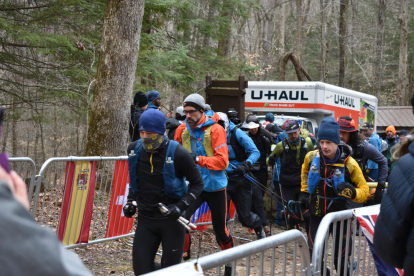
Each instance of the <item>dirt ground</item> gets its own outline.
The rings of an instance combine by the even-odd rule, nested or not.
[[[119,240],[72,249],[79,256],[94,275],[124,275],[133,276],[132,261],[132,246],[133,237]],[[204,232],[197,232],[192,235],[192,258],[194,259],[220,251],[215,239],[212,228],[210,227]],[[235,246],[250,242],[243,239],[256,240],[256,236],[247,233],[246,228],[241,226],[237,219],[236,219],[233,231]],[[252,256],[251,275],[258,275],[258,256]],[[237,274],[245,275],[244,268],[246,262],[242,260],[236,264],[238,265]],[[275,227],[275,223],[271,225],[272,234],[277,234],[283,231]],[[266,263],[270,263],[271,253],[270,251],[266,253],[266,258],[265,269],[268,265]],[[292,259],[292,255],[293,249],[288,248],[288,261]],[[277,249],[277,254],[283,254],[283,249]],[[206,274],[212,274],[212,270],[208,272]],[[199,240],[202,235],[202,241]],[[159,255],[156,259],[159,260]]]

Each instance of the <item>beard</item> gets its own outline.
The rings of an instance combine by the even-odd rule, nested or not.
[[[194,119],[192,117],[189,121],[189,119],[187,119],[188,124],[193,127],[194,126],[196,126],[200,120],[202,116],[202,114],[198,114],[200,115],[198,117]]]

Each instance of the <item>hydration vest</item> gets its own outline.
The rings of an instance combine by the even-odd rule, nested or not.
[[[300,185],[301,181],[301,169],[305,158],[308,151],[308,144],[303,136],[299,142],[301,143],[300,147],[299,160],[299,164],[297,161],[297,150],[291,149],[286,138],[282,141],[283,149],[284,147],[283,153],[280,157],[281,166],[280,179],[280,183],[284,185]]]
[[[205,128],[204,132],[203,143],[204,148],[207,157],[213,157],[214,155],[213,149],[212,145],[211,132],[212,125],[210,125]],[[182,146],[186,149],[191,153],[192,153],[191,142],[192,138],[187,128],[185,128],[182,134]]]
[[[307,184],[308,187],[307,190],[310,194],[313,194],[317,185],[319,184],[319,181],[324,181],[327,185],[337,191],[337,186],[341,183],[345,182],[345,164],[334,164],[336,168],[332,177],[326,178],[320,177],[320,155],[318,150],[317,152],[310,156],[310,160],[311,164],[308,175]],[[332,199],[342,198],[344,197],[338,197],[334,198],[327,198]],[[324,198],[318,194],[317,196]]]
[[[245,151],[244,147],[242,147],[238,141],[236,136],[236,132],[238,128],[234,127],[232,131],[231,132],[230,140],[230,144],[235,154],[236,158],[237,161],[242,162],[248,159],[248,156]]]
[[[177,178],[175,173],[174,158],[176,149],[179,144],[178,141],[170,140],[167,151],[163,168],[164,188],[160,191],[163,191],[166,196],[176,199],[183,197],[187,192],[188,188],[184,178]],[[132,193],[136,194],[140,192],[139,185],[139,179],[137,176],[137,167],[139,164],[139,158],[143,145],[142,139],[138,140],[134,149],[134,155],[128,155],[128,163],[130,183],[130,188]],[[154,192],[158,192],[161,190],[153,191]]]

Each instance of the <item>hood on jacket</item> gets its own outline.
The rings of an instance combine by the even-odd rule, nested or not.
[[[222,125],[226,131],[227,132],[229,132],[229,121],[228,117],[225,113],[221,112],[217,112],[216,114],[218,114],[219,118],[219,123],[218,121],[219,125],[221,120],[222,124]]]

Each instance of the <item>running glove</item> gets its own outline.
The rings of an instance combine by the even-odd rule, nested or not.
[[[167,206],[168,211],[164,214],[168,219],[173,220],[177,220],[181,215],[181,211],[179,207],[175,204],[171,204]]]
[[[234,169],[234,173],[241,175],[243,175],[250,170],[251,166],[250,162],[244,161],[243,162],[243,163]]]
[[[380,204],[382,200],[384,190],[385,186],[385,182],[383,181],[379,181],[381,182],[378,182],[376,190],[374,196],[374,204]]]
[[[353,185],[350,184],[346,182],[343,182],[339,184],[336,189],[337,189],[337,194],[346,198],[353,199],[356,197],[356,190]]]
[[[126,204],[123,208],[123,212],[126,217],[129,218],[133,217],[135,214],[137,210],[137,204],[136,200],[129,197],[128,196],[128,200]]]
[[[303,192],[301,192],[299,196],[299,200],[301,204],[301,207],[306,210],[310,208],[310,197],[309,193]]]

